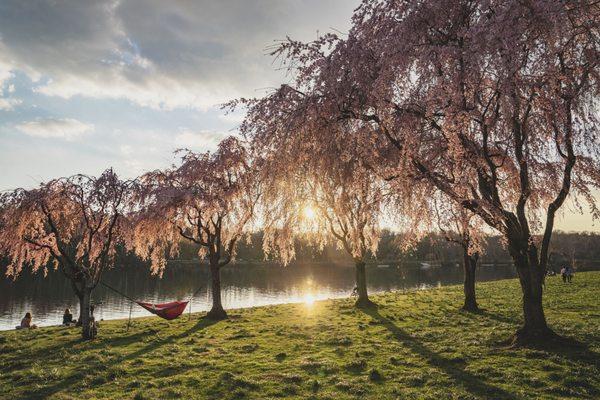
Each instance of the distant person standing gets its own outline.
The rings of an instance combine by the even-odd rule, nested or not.
[[[572,278],[574,274],[574,270],[572,266],[567,266],[566,269],[566,278],[567,282],[571,283],[572,282]]]
[[[564,283],[568,282],[567,281],[567,268],[565,265],[560,271],[561,276]]]

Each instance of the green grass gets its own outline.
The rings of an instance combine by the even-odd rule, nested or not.
[[[517,281],[511,280],[478,284],[479,303],[486,311],[476,314],[459,311],[463,289],[459,286],[407,293],[393,292],[372,297],[380,306],[377,311],[364,312],[353,308],[351,299],[318,302],[313,305],[282,305],[230,311],[230,320],[214,323],[203,320],[200,314],[170,322],[154,318],[135,319],[129,332],[125,331],[126,321],[108,321],[101,324],[98,340],[81,342],[78,329],[58,327],[0,333],[0,399],[184,399],[303,398],[326,399],[517,399],[600,398],[600,272],[577,274],[572,285],[563,284],[559,278],[549,278],[545,298],[548,321],[557,332],[580,341],[584,346],[541,350],[504,348],[498,344],[513,333],[520,323],[520,289]]]

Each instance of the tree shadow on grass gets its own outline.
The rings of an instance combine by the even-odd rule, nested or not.
[[[209,327],[221,321],[219,321],[203,317],[198,320],[198,322],[183,332],[176,334],[154,341],[146,346],[134,352],[128,354],[121,358],[119,361],[133,360],[142,355],[144,355],[157,349],[165,345],[170,344],[191,334]]]
[[[58,381],[53,385],[41,387],[36,390],[26,392],[25,394],[27,399],[45,399],[63,390],[79,385],[86,376],[88,371],[98,370],[101,371],[106,371],[106,365],[99,365],[97,361],[86,364],[82,362],[84,364],[67,377]],[[198,322],[186,330],[180,333],[156,340],[131,353],[125,354],[115,359],[110,360],[111,366],[116,366],[125,361],[132,360],[156,350],[165,345],[173,343],[195,332],[205,329],[214,324],[220,322],[205,318],[201,318]],[[152,332],[146,331],[127,336],[118,337],[108,341],[99,341],[93,345],[98,348],[110,343],[116,348],[134,343]],[[110,384],[110,382],[103,382],[95,386],[100,386],[105,383]],[[88,349],[81,349],[84,351]]]
[[[556,356],[569,361],[575,364],[586,364],[597,369],[600,369],[600,354],[590,349],[588,345],[571,338],[560,337],[560,340],[543,345],[537,346],[531,346],[532,349],[539,350]]]
[[[469,372],[464,370],[464,363],[446,358],[430,350],[419,341],[397,326],[390,320],[379,313],[378,310],[364,310],[365,313],[381,323],[396,339],[412,351],[420,356],[430,365],[440,370],[454,379],[456,383],[462,385],[468,392],[477,397],[486,398],[518,399],[515,395],[501,388],[489,384],[483,381],[478,377]]]
[[[143,330],[136,333],[116,336],[110,338],[106,338],[98,337],[93,341],[91,342],[80,339],[79,343],[86,344],[90,344],[86,347],[81,349],[82,351],[86,351],[107,348],[116,348],[129,345],[138,342],[143,339],[157,332],[153,330]]]
[[[57,352],[66,348],[72,348],[81,342],[81,339],[76,339],[70,338],[66,340],[60,340],[55,344],[51,346],[33,347],[29,347],[25,345],[21,348],[19,352],[14,352],[4,359],[5,366],[3,367],[5,372],[10,372],[21,369],[21,367],[29,368],[32,362],[42,362],[42,363],[54,361],[58,357],[63,356]]]
[[[6,365],[4,371],[11,372],[21,369],[30,367],[31,360],[43,363],[51,363],[64,356],[58,351],[66,349],[72,354],[78,354],[84,352],[107,348],[125,346],[139,341],[149,335],[155,332],[146,330],[125,336],[118,336],[106,339],[101,337],[93,341],[84,340],[80,337],[70,338],[66,340],[58,340],[57,343],[51,346],[47,346],[25,349],[26,354],[20,353],[15,353],[14,356],[9,356],[5,361]]]
[[[495,344],[501,349],[519,349],[519,348],[543,351],[578,364],[583,363],[596,368],[600,368],[600,355],[589,348],[586,343],[591,343],[595,341],[595,337],[588,338],[587,336],[585,341],[581,342],[573,338],[558,335],[556,339],[538,345],[532,344],[525,346],[513,346],[512,341],[514,337],[509,337],[499,341]],[[477,314],[495,321],[512,325],[516,327],[522,324],[522,320],[514,319],[482,310]]]
[[[556,355],[574,362],[582,362],[596,367],[600,367],[600,355],[590,349],[586,343],[591,343],[597,338],[593,337],[582,342],[580,342],[572,338],[559,336],[558,339],[538,346],[534,345],[523,347],[535,350],[542,350]],[[513,318],[490,312],[481,308],[478,312],[472,313],[473,317],[480,316],[502,323],[508,324],[517,327],[522,324],[522,320],[518,318]],[[501,340],[497,344],[501,348],[511,348],[512,337]]]
[[[477,311],[472,313],[472,315],[477,316],[482,316],[489,319],[499,322],[513,325],[517,325],[519,323],[516,321],[508,317],[498,314],[487,311],[486,309],[481,308]]]

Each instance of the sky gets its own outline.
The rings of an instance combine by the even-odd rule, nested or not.
[[[173,150],[184,147],[199,151],[213,149],[224,136],[234,133],[241,119],[241,115],[225,115],[218,105],[234,98],[259,96],[289,79],[279,63],[269,54],[269,49],[288,36],[302,40],[314,39],[320,34],[332,30],[347,31],[352,12],[358,0],[231,0],[172,1],[156,0],[88,1],[40,0],[1,0],[0,6],[0,190],[23,186],[28,187],[53,177],[79,172],[95,174],[110,166],[123,176],[135,176],[144,171],[169,165],[173,160]]]
[[[223,113],[219,105],[234,98],[261,96],[289,79],[279,62],[267,53],[275,44],[288,37],[307,41],[329,31],[348,31],[351,14],[360,0],[198,0],[194,1],[134,0],[1,0],[0,5],[0,190],[34,186],[51,178],[79,173],[96,174],[111,166],[123,177],[134,177],[145,171],[169,166],[175,159],[172,152],[180,147],[198,151],[212,150],[223,137],[235,133],[243,115]],[[600,225],[593,226],[589,214],[580,215],[567,211],[557,225],[560,230],[600,230]]]

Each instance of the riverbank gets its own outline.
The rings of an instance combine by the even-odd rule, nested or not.
[[[317,399],[394,398],[487,398],[518,399],[598,398],[600,393],[600,309],[600,272],[578,273],[572,284],[563,284],[558,277],[548,278],[545,301],[549,324],[559,333],[577,340],[586,346],[538,350],[502,348],[497,344],[514,332],[520,321],[520,289],[516,279],[478,284],[479,303],[486,310],[478,315],[458,311],[463,293],[460,286],[404,293],[395,292],[372,297],[380,306],[377,311],[362,312],[353,308],[351,299],[330,300],[311,304],[288,304],[230,311],[231,319],[216,323],[204,321],[199,313],[169,322],[154,318],[136,318],[128,332],[124,320],[102,322],[97,341],[80,342],[78,329],[58,327],[0,333],[0,398],[110,399],[227,398],[313,398]]]

